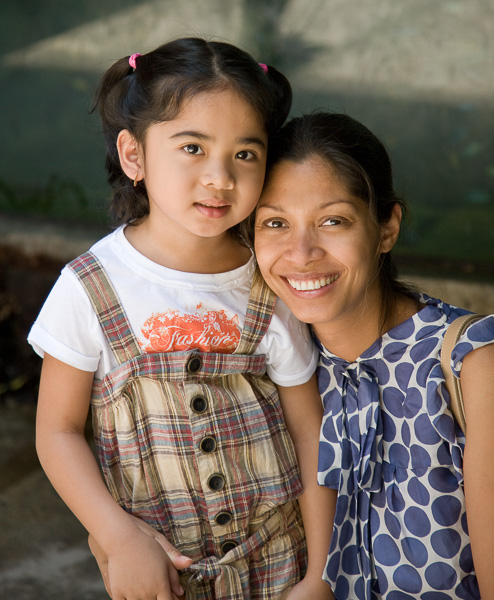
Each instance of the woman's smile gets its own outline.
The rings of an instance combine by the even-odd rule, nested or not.
[[[338,279],[339,275],[338,274],[334,275],[328,276],[306,279],[308,278],[301,279],[285,277],[290,286],[298,291],[310,291],[317,290],[321,288],[325,287],[333,283]]]

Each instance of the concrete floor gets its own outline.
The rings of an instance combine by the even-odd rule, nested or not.
[[[59,498],[41,469],[34,448],[34,430],[35,406],[31,405],[0,405],[0,600],[108,600],[96,563],[89,551],[85,531]]]

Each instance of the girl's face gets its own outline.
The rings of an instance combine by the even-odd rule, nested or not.
[[[200,93],[184,103],[178,117],[170,121],[153,124],[147,129],[143,147],[138,147],[138,159],[128,175],[133,178],[139,167],[139,179],[144,178],[150,205],[149,221],[156,225],[162,236],[185,243],[193,238],[223,236],[227,230],[247,217],[255,207],[260,195],[264,179],[267,147],[267,135],[259,117],[251,105],[235,92],[228,90]]]
[[[299,320],[315,325],[316,333],[323,334],[325,327],[340,324],[354,325],[362,316],[379,306],[380,290],[378,275],[378,261],[380,253],[389,251],[393,243],[373,222],[366,204],[349,193],[346,186],[329,164],[316,156],[301,163],[282,162],[275,166],[257,207],[255,233],[255,250],[262,275],[270,287],[287,305]]]

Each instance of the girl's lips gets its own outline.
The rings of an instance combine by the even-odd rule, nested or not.
[[[198,202],[194,205],[200,213],[207,217],[212,218],[220,218],[224,216],[228,211],[231,205],[225,204],[210,204],[206,202]]]
[[[285,279],[292,288],[298,291],[310,291],[317,290],[333,283],[339,278],[339,274],[334,274],[334,275],[315,278],[309,279],[295,279],[286,277]]]

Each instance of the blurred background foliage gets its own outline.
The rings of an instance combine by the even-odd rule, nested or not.
[[[23,0],[4,0],[0,5],[0,106],[2,157],[0,164],[0,212],[44,217],[76,223],[107,224],[106,208],[109,192],[104,171],[104,152],[98,117],[90,113],[92,94],[103,71],[119,56],[149,50],[161,43],[182,35],[203,35],[236,43],[251,52],[258,60],[276,66],[288,76],[294,86],[293,116],[318,108],[347,113],[362,121],[384,141],[393,160],[397,190],[410,204],[410,218],[396,252],[409,271],[416,268],[493,280],[494,268],[494,9],[490,0],[333,0],[168,0],[141,2],[134,0]]]

